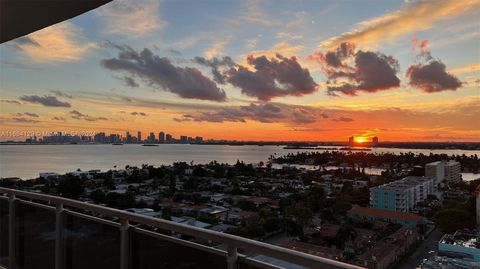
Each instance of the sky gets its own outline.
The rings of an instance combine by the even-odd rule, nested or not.
[[[254,1],[192,0],[139,0],[131,1],[115,0],[110,3],[79,16],[0,45],[0,140],[21,140],[33,134],[38,136],[54,131],[69,133],[88,134],[104,131],[108,133],[165,132],[174,135],[202,136],[206,139],[308,141],[347,141],[351,135],[368,139],[377,135],[380,141],[480,141],[480,4],[480,0],[392,1],[347,0],[343,1],[281,0]]]

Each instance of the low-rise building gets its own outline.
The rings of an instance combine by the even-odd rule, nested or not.
[[[434,178],[413,176],[409,176],[402,179],[382,185],[370,188],[370,206],[374,208],[389,210],[394,211],[408,212],[412,210],[418,202],[421,202],[428,198],[427,196],[434,193]]]
[[[415,228],[419,224],[423,223],[424,221],[423,217],[412,213],[402,212],[372,208],[363,207],[355,206],[347,212],[347,216],[354,219],[364,220],[371,221],[382,221],[399,224],[403,226]]]
[[[470,231],[472,232],[458,230],[453,234],[445,234],[438,244],[438,249],[440,255],[461,259],[469,261],[480,262],[480,232],[476,231]]]
[[[418,237],[417,230],[413,228],[402,227],[391,235],[376,243],[374,247],[369,249],[359,256],[359,260],[358,265],[371,269],[383,269],[387,268],[396,261],[400,260],[402,256],[406,255],[411,246],[416,242]]]

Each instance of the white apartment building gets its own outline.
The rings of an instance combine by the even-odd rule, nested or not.
[[[449,161],[445,163],[445,179],[448,181],[461,181],[462,177],[461,176],[461,166],[459,162],[453,161]]]
[[[425,176],[428,177],[435,178],[435,183],[438,184],[442,182],[445,178],[445,170],[444,165],[442,161],[437,161],[435,162],[429,163],[425,165]]]
[[[430,177],[420,177],[411,176],[379,186],[370,189],[370,206],[374,208],[396,211],[407,212],[411,211],[415,207],[417,203],[426,200],[427,196],[434,193],[435,179]]]
[[[450,161],[440,161],[429,163],[425,165],[425,176],[435,178],[435,183],[438,184],[445,180],[448,181],[461,181],[461,167],[460,163],[452,160]]]

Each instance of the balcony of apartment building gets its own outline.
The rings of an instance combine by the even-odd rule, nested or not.
[[[361,268],[356,266],[325,258],[245,238],[156,218],[60,197],[36,193],[0,188],[0,268],[16,269],[45,268],[65,269],[86,268],[118,268],[122,269],[135,268],[236,268],[249,269],[264,268],[268,269],[289,268]]]

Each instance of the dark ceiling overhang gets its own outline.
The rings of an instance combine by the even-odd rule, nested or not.
[[[28,34],[46,27],[74,17],[96,8],[113,0],[0,0],[0,43],[2,43]]]

